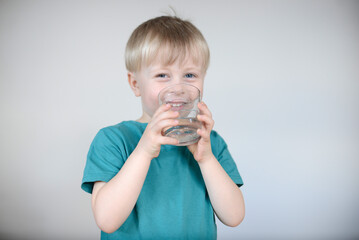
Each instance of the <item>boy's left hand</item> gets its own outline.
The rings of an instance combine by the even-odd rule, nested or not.
[[[214,120],[212,119],[212,115],[207,106],[204,102],[201,102],[197,104],[200,111],[200,113],[197,117],[198,120],[202,123],[202,127],[201,128],[197,130],[198,135],[202,136],[201,137],[198,142],[188,146],[188,148],[193,155],[196,161],[198,162],[202,162],[207,159],[209,159],[213,155],[211,147],[210,135],[214,125]]]

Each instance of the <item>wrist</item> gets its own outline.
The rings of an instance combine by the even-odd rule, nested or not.
[[[138,145],[134,150],[132,154],[130,155],[133,155],[137,158],[143,159],[143,161],[150,162],[151,162],[152,159],[156,157],[157,156],[153,156],[153,155],[148,153],[148,151],[147,151],[140,146]]]
[[[203,156],[201,159],[197,160],[197,161],[200,166],[200,167],[206,165],[211,162],[216,161],[217,161],[216,157],[212,154],[214,153],[211,153],[206,156]]]
[[[152,141],[147,139],[143,136],[142,136],[135,149],[140,155],[147,159],[151,161],[154,158],[158,157],[159,153],[160,153],[161,145],[153,144],[153,142],[150,142]]]

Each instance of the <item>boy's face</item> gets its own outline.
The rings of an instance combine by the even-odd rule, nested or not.
[[[188,58],[183,61],[177,61],[170,65],[163,65],[163,64],[158,57],[152,64],[141,68],[141,70],[135,73],[128,73],[129,83],[136,96],[141,96],[143,114],[139,122],[149,122],[154,113],[159,108],[158,95],[161,90],[166,87],[174,84],[185,83],[190,84],[198,88],[202,95],[203,91],[203,85],[205,74],[202,64],[193,62],[192,58]]]

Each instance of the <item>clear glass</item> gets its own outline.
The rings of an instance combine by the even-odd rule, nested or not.
[[[176,84],[165,88],[161,90],[158,96],[160,105],[164,104],[168,104],[172,105],[171,110],[179,112],[179,117],[177,118],[179,122],[177,126],[166,129],[163,131],[163,135],[175,138],[179,140],[178,146],[184,146],[192,144],[197,142],[201,138],[197,133],[197,129],[201,128],[201,122],[197,121],[197,116],[199,112],[198,108],[198,104],[200,101],[200,90],[196,87],[192,85],[188,84]]]

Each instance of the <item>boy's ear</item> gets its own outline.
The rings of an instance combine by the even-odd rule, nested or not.
[[[130,86],[136,97],[142,96],[141,95],[138,82],[135,77],[135,74],[131,72],[128,72],[128,81]]]

